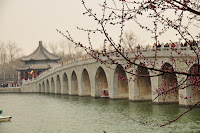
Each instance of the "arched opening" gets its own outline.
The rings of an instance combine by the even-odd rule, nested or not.
[[[49,93],[50,91],[49,84],[49,80],[47,78],[46,87],[46,93]]]
[[[139,96],[137,100],[152,100],[151,82],[149,72],[147,68],[144,68],[145,66],[145,64],[141,63],[136,70],[136,77],[135,84],[135,88],[137,88],[137,93],[138,91]],[[142,67],[143,65],[144,67]]]
[[[89,75],[87,70],[85,68],[82,73],[81,82],[82,95],[90,96],[91,94],[91,88]]]
[[[41,84],[39,84],[39,91],[41,94]]]
[[[69,87],[68,82],[68,78],[66,73],[64,73],[63,78],[63,89],[62,94],[69,94]]]
[[[125,72],[123,67],[121,65],[117,65],[117,66],[114,73],[113,88],[114,86],[114,98],[128,98],[129,96],[129,90],[127,77],[126,72]]]
[[[51,79],[51,93],[55,93],[55,85],[53,77]]]
[[[179,101],[178,92],[178,88],[176,88],[177,84],[178,84],[176,74],[172,73],[164,73],[162,74],[164,75],[160,76],[159,81],[159,86],[160,84],[159,89],[161,89],[169,92],[167,92],[167,93],[163,95],[162,99],[165,100],[162,102],[177,102]],[[169,71],[169,72],[173,72],[174,70],[171,64],[167,63],[166,63],[162,66],[162,70]],[[172,91],[167,91],[170,90]]]
[[[61,84],[60,77],[61,76],[57,75],[56,82],[57,87],[56,88],[56,94],[60,94],[61,92]]]
[[[95,87],[98,93],[98,94],[95,95],[98,96],[102,96],[104,90],[108,91],[106,92],[109,93],[108,86],[107,78],[105,72],[102,67],[99,67],[97,70],[95,77]]]
[[[72,86],[71,90],[72,88],[72,93],[70,94],[74,95],[78,95],[78,83],[77,76],[75,72],[75,71],[72,72],[71,81],[71,88]]]
[[[45,84],[43,80],[42,87],[42,92],[45,92]]]
[[[188,100],[190,100],[190,104],[193,105],[197,103],[199,100],[200,102],[200,87],[199,89],[200,83],[200,76],[195,76],[195,75],[193,76],[189,76],[187,82],[188,87],[185,89],[189,90],[185,92],[187,92],[185,96],[183,97],[187,97]],[[190,68],[189,73],[194,74],[196,74],[200,73],[200,66],[197,64],[195,64]]]

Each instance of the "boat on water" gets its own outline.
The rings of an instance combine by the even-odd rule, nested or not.
[[[0,122],[10,121],[12,117],[10,116],[0,116]]]
[[[102,90],[103,92],[101,96],[101,98],[109,98],[108,89],[104,89]]]
[[[2,114],[3,110],[0,110],[0,114]]]

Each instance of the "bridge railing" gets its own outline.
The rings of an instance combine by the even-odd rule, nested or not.
[[[94,59],[90,56],[88,55],[84,55],[86,56],[83,56],[71,59],[57,65],[56,65],[49,69],[43,72],[37,77],[38,79],[43,77],[50,72],[58,70],[60,68],[64,67],[64,66],[72,64],[77,62],[89,60]]]
[[[169,51],[171,50],[184,51],[192,50],[191,49],[188,44],[188,46],[183,46],[185,47],[178,45],[177,47],[173,47],[173,49],[170,44],[169,47],[164,47],[166,46],[162,45],[161,46],[156,48],[151,46],[137,48],[136,46],[135,49],[127,51],[124,51],[125,54],[129,54],[129,55],[133,54],[137,51],[139,51],[145,54],[145,53],[149,52],[162,51]],[[29,82],[30,82],[34,81],[43,77],[47,74],[49,74],[49,73],[57,70],[65,66],[70,65],[77,62],[89,60],[93,59],[94,60],[90,55],[86,55],[84,56],[83,56],[71,59],[57,65],[56,65],[40,74],[38,77],[30,80],[24,81],[24,83]],[[107,53],[105,54],[109,54],[110,57],[120,57],[119,53],[114,52],[110,51]],[[198,48],[196,46],[192,46],[196,49]],[[103,58],[103,55],[101,55],[100,58]],[[200,45],[200,42],[197,44]]]

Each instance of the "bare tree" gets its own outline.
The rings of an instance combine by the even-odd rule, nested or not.
[[[66,43],[67,47],[66,45],[67,52],[67,56],[66,54],[68,60],[69,59],[70,59],[74,57],[74,46],[71,42],[67,40]]]
[[[59,45],[60,47],[60,53],[59,51],[60,55],[60,56],[65,57],[66,55],[67,48],[66,43],[66,41],[60,41]]]
[[[19,55],[22,50],[23,49],[18,48],[16,43],[14,42],[8,41],[8,42],[5,47],[6,47],[7,54],[8,56],[8,61],[9,65],[8,67],[10,70],[6,72],[11,72],[10,75],[12,79],[13,81],[15,77],[16,74],[17,76],[16,67],[16,62],[15,62],[18,57],[19,59]]]
[[[16,43],[14,42],[8,41],[8,43],[6,45],[7,53],[8,51],[9,61],[12,62],[15,58],[19,57],[19,53],[23,50],[19,48],[18,48]]]
[[[4,42],[1,42],[0,48],[1,56],[0,54],[1,58],[1,66],[2,70],[1,68],[2,72],[2,75],[4,83],[6,80],[6,69],[5,71],[6,65],[5,66],[7,59],[6,60],[7,56],[7,55],[5,47]]]
[[[54,42],[48,43],[49,45],[45,47],[48,49],[54,54],[62,58],[61,59],[59,62],[63,62],[69,59],[81,56],[84,54],[84,51],[78,47],[74,46],[72,42],[68,40],[62,40],[58,42]]]
[[[74,57],[80,57],[84,55],[84,51],[80,48],[78,47],[73,50],[75,50],[74,55]]]
[[[125,49],[130,50],[135,49],[133,48],[137,45],[138,41],[137,43],[137,38],[135,34],[134,35],[133,31],[129,31],[131,32],[125,32],[123,38],[122,37],[123,47],[124,45]]]
[[[1,42],[0,47],[0,53],[1,51],[0,58],[0,65],[2,72],[1,70],[1,74],[3,78],[3,82],[6,82],[8,79],[9,77],[9,80],[13,80],[14,81],[17,77],[17,73],[16,68],[20,65],[21,65],[22,62],[19,60],[22,56],[21,54],[23,53],[21,49],[16,46],[18,45],[14,42],[10,41],[6,42]]]
[[[48,43],[50,44],[48,45],[51,52],[56,55],[58,54],[58,44],[53,42],[50,42],[52,43]]]

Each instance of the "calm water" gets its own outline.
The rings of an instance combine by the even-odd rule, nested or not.
[[[95,99],[94,98],[62,95],[46,94],[20,94],[8,93],[4,94],[0,94],[0,109],[3,109],[3,115],[10,115],[13,117],[10,122],[0,122],[0,133],[103,133],[104,129],[108,133],[130,133],[163,132],[200,132],[200,107],[193,110],[176,122],[163,128],[150,126],[148,125],[144,126],[139,122],[147,122],[153,125],[162,124],[167,121],[171,120],[186,110],[185,108],[180,107],[177,105],[153,105],[148,102],[130,102],[126,100]]]

